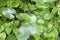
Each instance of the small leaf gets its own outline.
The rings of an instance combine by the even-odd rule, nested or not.
[[[23,4],[19,7],[25,11],[29,10],[28,9],[28,6],[25,4]]]
[[[1,36],[4,40],[6,37],[6,35],[3,31],[1,34],[0,32],[0,38]]]
[[[49,38],[54,37],[55,39],[58,35],[58,33],[57,29],[53,29],[50,33],[45,32],[44,35],[45,38]],[[49,36],[48,37],[48,35],[49,35]]]
[[[1,7],[6,5],[6,1],[2,0],[0,0],[0,7]]]
[[[15,14],[16,12],[14,9],[8,8],[4,10],[3,10],[2,14],[9,19],[13,19],[14,17],[15,16],[11,14]]]
[[[48,38],[48,40],[57,40],[54,38]]]
[[[44,20],[42,19],[40,19],[36,22],[39,24],[44,24]]]
[[[50,15],[52,14],[45,14],[44,17],[44,19],[49,20],[50,20],[52,16]]]
[[[10,7],[18,7],[19,5],[19,0],[8,0],[7,2],[7,6]]]
[[[58,14],[60,17],[60,7],[58,7]]]
[[[27,22],[31,21],[30,20],[30,16],[26,13],[19,13],[16,17],[20,20],[25,20]]]
[[[31,15],[33,16],[30,16],[30,21],[31,23],[35,23],[37,19],[35,15]]]
[[[27,27],[31,26],[30,25],[29,23],[22,23],[22,26]]]
[[[33,5],[29,4],[29,8],[32,10],[36,10],[37,9],[35,5]]]
[[[17,40],[17,38],[13,35],[9,35],[11,36],[8,36],[6,40]]]
[[[0,26],[0,31],[1,33],[4,29],[4,26]]]
[[[13,29],[13,33],[16,34],[20,33],[18,32],[18,28],[14,28],[16,29]]]
[[[16,36],[18,40],[27,40],[29,38],[30,34],[30,33],[26,28],[22,27],[21,26],[19,30],[20,32],[21,33]]]
[[[11,14],[15,14],[16,13],[15,9],[9,8],[5,8],[7,9],[4,9],[2,13],[5,15],[6,13]]]
[[[43,27],[42,25],[36,25],[36,28],[39,33],[42,33],[44,28]]]
[[[39,37],[41,36],[37,34],[35,34],[32,36],[36,39],[34,40],[43,40]]]
[[[17,20],[12,22],[14,23],[10,26],[12,26],[12,28],[16,28],[19,24],[19,21]]]
[[[8,27],[6,27],[5,30],[6,33],[9,34],[10,34],[12,29]]]
[[[51,14],[53,14],[57,13],[57,8],[55,6],[52,10]]]

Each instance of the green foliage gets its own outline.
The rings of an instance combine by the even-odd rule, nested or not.
[[[2,0],[0,0],[0,7],[2,7],[6,5],[6,1]]]
[[[13,35],[9,35],[6,40],[17,40],[17,38]]]
[[[4,32],[0,33],[0,38],[1,40],[5,40],[6,36],[6,34],[7,33]]]
[[[7,0],[7,6],[10,7],[18,7],[19,5],[19,0]]]
[[[0,0],[0,40],[59,40],[60,34],[60,0]]]

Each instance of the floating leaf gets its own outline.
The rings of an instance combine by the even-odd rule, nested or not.
[[[4,29],[4,26],[0,26],[0,31],[1,33]]]
[[[43,27],[42,25],[36,25],[36,28],[39,33],[42,33],[44,28]]]
[[[14,17],[15,16],[11,14],[15,14],[16,12],[14,9],[8,8],[5,10],[3,10],[2,14],[9,19],[13,19]]]
[[[44,20],[42,19],[40,19],[36,22],[39,24],[44,24]]]
[[[36,21],[37,20],[35,15],[33,15],[30,17],[31,23],[35,23]]]
[[[0,37],[4,39],[6,38],[6,33],[2,32],[1,34],[0,32]]]
[[[14,34],[18,34],[19,32],[18,33],[18,28],[14,28],[13,31]]]
[[[52,10],[51,14],[53,14],[57,13],[57,8],[55,6]]]
[[[22,23],[22,26],[27,27],[31,26],[30,25],[29,23]]]
[[[58,7],[58,15],[60,15],[60,7]]]
[[[56,38],[58,36],[58,32],[57,29],[52,30],[50,33],[45,32],[47,33],[44,33],[44,37],[47,38],[51,38],[52,37]],[[48,35],[49,35],[49,36],[48,37]]]
[[[16,17],[20,20],[25,20],[26,22],[30,21],[30,16],[26,13],[19,13]]]
[[[7,6],[10,7],[18,7],[19,5],[19,0],[7,0]]]
[[[27,40],[29,38],[30,34],[30,33],[26,28],[22,27],[21,26],[19,30],[20,32],[21,33],[16,36],[18,40]]]
[[[2,0],[0,0],[0,7],[1,7],[6,5],[6,1]]]
[[[49,20],[50,20],[52,16],[50,15],[52,14],[45,14],[44,17],[44,19]]]
[[[42,40],[38,34],[34,34],[33,36],[35,39],[36,40]]]
[[[8,27],[6,27],[5,30],[6,33],[9,34],[11,33],[12,29]]]
[[[13,35],[9,35],[11,36],[8,36],[6,40],[17,40],[17,38]]]

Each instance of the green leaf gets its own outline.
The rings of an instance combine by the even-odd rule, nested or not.
[[[44,17],[44,19],[49,20],[50,20],[52,16],[50,15],[52,14],[45,14]]]
[[[17,12],[15,10],[11,8],[6,8],[8,9],[3,10],[2,14],[9,19],[13,19],[14,17],[15,16],[11,14],[15,14]]]
[[[50,7],[50,4],[48,3],[46,3],[41,6],[44,10],[45,9]]]
[[[12,22],[14,23],[10,26],[13,28],[16,28],[19,24],[19,20],[17,20]]]
[[[39,37],[41,36],[37,34],[35,34],[32,36],[36,39],[34,40],[43,40]]]
[[[49,9],[47,7],[46,9],[43,9],[43,11],[41,11],[40,15],[41,13],[41,16],[47,15],[51,15]]]
[[[34,15],[38,16],[42,13],[38,10],[35,10],[34,13]]]
[[[3,25],[5,28],[5,32],[8,34],[10,34],[12,30],[10,26],[11,26],[13,22],[8,22],[10,23],[6,23]]]
[[[14,28],[13,31],[14,34],[18,34],[19,33],[18,28]]]
[[[6,27],[5,30],[6,33],[9,34],[11,33],[12,29],[8,27]]]
[[[60,17],[60,7],[58,7],[58,14]]]
[[[18,40],[27,40],[29,38],[28,34],[18,34],[17,37]]]
[[[48,40],[57,40],[54,38],[48,38]]]
[[[26,13],[19,13],[16,17],[20,20],[25,20],[26,22],[30,21],[30,16]]]
[[[29,30],[25,29],[27,28],[21,27],[20,26],[19,32],[20,30],[20,34],[16,35],[17,39],[20,40],[26,40],[30,37],[30,33]]]
[[[49,3],[45,3],[45,2],[47,2],[47,0],[35,0],[36,1],[36,6],[37,8],[49,8],[50,6]],[[44,4],[45,3],[45,4]]]
[[[36,28],[39,33],[42,33],[44,28],[43,29],[43,25],[36,25]]]
[[[0,7],[1,7],[6,5],[6,1],[2,0],[0,0]]]
[[[5,38],[1,37],[0,36],[0,40],[5,40]]]
[[[31,10],[36,10],[37,9],[35,5],[32,5],[30,4],[28,5]]]
[[[35,23],[37,19],[35,15],[31,15],[30,18],[30,23]]]
[[[0,31],[1,33],[4,29],[4,26],[0,26]]]
[[[8,36],[6,40],[17,40],[17,38],[13,35],[9,35],[11,36]]]
[[[28,9],[28,6],[25,4],[23,4],[19,7],[25,11],[29,10]]]
[[[37,4],[35,5],[37,8],[41,8],[43,5],[39,3],[35,3]]]
[[[3,33],[0,33],[0,38],[1,36],[4,40],[6,37],[6,36],[5,32],[1,32]]]
[[[19,5],[19,0],[7,0],[7,6],[10,7],[18,7]]]
[[[5,15],[6,13],[11,14],[15,14],[16,12],[16,10],[12,8],[5,8],[2,13]]]
[[[52,36],[53,37],[58,37],[58,30],[56,28],[51,32]]]
[[[39,24],[44,24],[44,20],[42,19],[40,19],[36,22]]]
[[[52,30],[50,33],[45,32],[44,35],[45,38],[49,38],[54,37],[55,39],[58,35],[58,33],[57,29]],[[49,36],[48,37],[48,35],[49,35]]]
[[[39,33],[36,28],[36,25],[32,26],[29,26],[27,29],[30,31],[31,35],[38,34],[39,34]],[[33,30],[33,31],[32,32],[32,30]]]
[[[57,12],[57,8],[55,6],[52,10],[51,14],[56,14]]]
[[[22,23],[22,26],[27,27],[31,26],[30,25],[29,23]]]
[[[36,2],[40,4],[44,4],[44,0],[35,0]]]
[[[55,2],[57,0],[45,0],[48,2]]]
[[[51,21],[46,25],[50,28],[52,28],[54,23],[52,22],[54,21]]]

